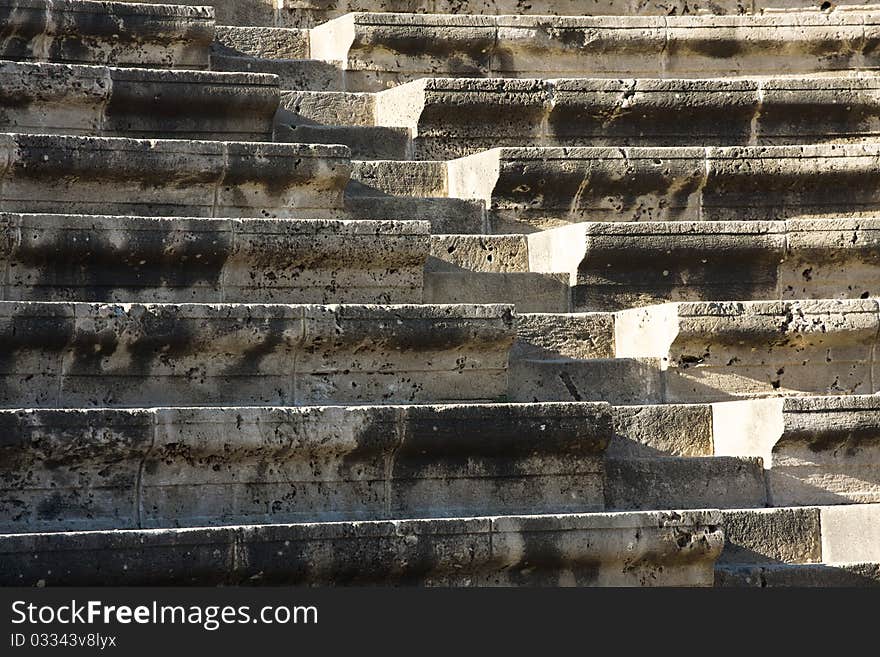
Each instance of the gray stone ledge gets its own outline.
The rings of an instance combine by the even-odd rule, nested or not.
[[[509,513],[550,513],[595,511],[604,509],[602,455],[612,432],[608,404],[577,404],[320,407],[283,408],[190,408],[0,411],[3,439],[0,472],[0,532],[15,532],[206,526],[236,523],[264,523],[450,516]]]
[[[122,216],[16,214],[0,213],[0,270],[0,297],[10,301],[217,302],[260,303],[418,303],[422,301],[423,270],[428,254],[429,225],[424,222],[290,220],[126,217]]]
[[[6,211],[164,216],[300,217],[317,218],[337,215],[342,206],[342,194],[350,176],[349,151],[345,146],[170,140],[157,140],[3,133],[0,137],[0,202]]]
[[[0,62],[0,109],[3,129],[14,132],[189,139],[218,139],[246,141],[271,141],[274,117],[280,96],[278,79],[272,76],[242,73],[117,68],[61,64]]]
[[[809,219],[769,222],[765,221],[584,222],[528,235],[529,270],[539,272],[570,272],[573,308],[579,311],[611,311],[669,301],[694,301],[705,299],[777,300],[838,297],[863,298],[880,291],[880,271],[876,264],[876,251],[880,238],[880,221],[874,218],[844,219]]]
[[[880,157],[880,145],[866,143],[789,146],[682,148],[646,147],[499,148],[448,162],[448,196],[484,201],[488,208],[495,232],[529,232],[585,221],[639,221],[772,220],[806,218],[858,218],[875,216],[880,208],[880,198],[872,182]]]
[[[762,456],[767,469],[768,489],[771,504],[775,506],[826,505],[880,502],[880,398],[870,396],[819,397],[772,399],[713,404],[713,439],[715,454]]]
[[[833,300],[671,303],[615,313],[615,346],[617,358],[660,358],[664,370],[665,402],[720,401],[745,397],[798,393],[821,394],[854,394],[875,392],[873,354],[880,326],[877,301],[873,299]]]
[[[179,404],[304,405],[324,403],[358,404],[496,400],[507,393],[507,359],[515,333],[511,307],[462,305],[440,306],[181,304],[103,304],[28,302],[0,302],[0,338],[5,356],[0,368],[0,406],[85,407]]]
[[[363,584],[474,585],[555,585],[704,586],[713,584],[713,565],[724,544],[719,511],[670,511],[637,513],[490,517],[288,525],[267,525],[168,530],[0,535],[0,580],[4,585],[151,584],[230,584],[259,583],[329,585]]]
[[[298,95],[299,120],[328,124],[344,121],[357,125],[377,125],[407,128],[413,133],[413,156],[418,159],[439,160],[465,156],[496,147],[539,146],[657,146],[809,144],[830,141],[861,141],[877,133],[877,118],[880,113],[880,86],[875,78],[808,78],[624,79],[568,79],[560,80],[444,78],[425,78],[374,94],[339,94],[372,106],[355,117],[338,113],[332,104],[311,97],[322,95],[308,91]]]
[[[209,63],[209,48],[214,36],[214,14],[212,8],[203,6],[149,5],[120,2],[86,2],[79,0],[3,0],[0,7],[0,55],[3,59],[164,67],[169,68],[207,68]]]
[[[342,63],[346,91],[375,91],[424,77],[634,77],[704,77],[716,75],[771,75],[877,69],[875,42],[880,35],[880,13],[868,11],[826,12],[809,11],[737,16],[584,17],[441,15],[350,13],[310,30],[310,54],[315,59]]]

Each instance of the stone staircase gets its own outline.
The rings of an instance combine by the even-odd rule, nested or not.
[[[880,388],[874,354],[880,335],[880,195],[874,185],[880,154],[880,7],[776,2],[533,3],[435,0],[306,2],[220,1],[210,7],[75,0],[0,0],[0,259],[0,583],[7,585],[127,584],[813,586],[880,584]]]

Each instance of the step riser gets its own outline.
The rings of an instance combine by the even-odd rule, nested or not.
[[[744,566],[720,566],[716,571],[715,587],[760,588],[820,588],[843,587],[847,588],[880,587],[880,564],[874,563],[864,564],[843,564],[830,566],[823,564]]]
[[[615,355],[625,358],[655,357],[664,360],[664,399],[668,402],[697,402],[792,393],[837,394],[870,394],[877,391],[874,356],[880,322],[876,300],[850,300],[842,301],[767,302],[685,304],[671,304],[618,312],[615,316]]]
[[[6,407],[79,407],[185,405],[282,405],[392,403],[443,401],[494,401],[507,393],[507,355],[514,336],[510,306],[389,307],[357,306],[255,306],[35,304],[4,303],[2,309],[3,362],[0,377],[0,404]]]
[[[149,66],[165,68],[208,68],[209,48],[214,36],[213,10],[205,7],[175,7],[164,5],[150,8],[122,3],[83,3],[66,0],[4,0],[0,8],[0,59],[46,61],[80,64],[109,64],[131,66]]]
[[[346,91],[374,91],[425,77],[501,77],[524,78],[561,77],[709,77],[723,75],[775,75],[801,73],[876,70],[880,62],[875,51],[880,32],[875,13],[812,14],[789,17],[784,14],[736,17],[586,18],[443,16],[356,14],[336,19],[310,31],[310,55],[315,59],[343,62]]]
[[[485,518],[344,524],[238,527],[170,532],[135,532],[0,536],[0,583],[7,585],[145,584],[297,584],[330,585],[360,584],[475,585],[712,586],[713,564],[723,545],[719,512],[686,512]]]
[[[545,0],[524,5],[518,0],[335,0],[316,3],[303,3],[296,0],[280,3],[267,0],[213,0],[217,21],[219,25],[252,26],[273,26],[293,28],[310,28],[352,12],[411,12],[425,14],[528,15],[593,16],[674,16],[692,14],[758,14],[768,10],[777,10],[783,7],[792,9],[815,10],[819,5],[808,0],[720,0],[711,2],[675,0],[671,2],[660,0],[645,2],[641,0],[602,0],[586,4],[581,0]],[[847,1],[846,6],[872,3],[865,0]],[[198,4],[199,0],[181,0],[180,4]],[[158,4],[161,0],[146,0]]]
[[[562,81],[437,79],[411,83],[373,95],[375,107],[366,125],[400,126],[413,131],[414,158],[431,160],[451,159],[498,147],[551,146],[691,146],[800,144],[865,140],[880,132],[880,100],[876,80],[809,79],[754,80],[566,80]],[[331,107],[300,101],[300,109],[318,123],[337,120]]]
[[[0,422],[11,439],[3,445],[1,532],[22,532],[205,526],[241,523],[271,523],[599,511],[603,509],[602,455],[610,433],[611,419],[607,405],[587,405],[316,408],[292,409],[171,409],[118,411],[12,411],[0,413]]]
[[[740,456],[748,454],[763,457],[768,469],[768,493],[773,506],[826,505],[880,502],[880,406],[873,396],[868,397],[834,398],[825,397],[718,404],[713,405],[713,417],[715,453]]]
[[[584,221],[731,221],[834,217],[870,217],[880,209],[880,197],[873,182],[880,152],[874,145],[827,145],[794,147],[648,149],[644,148],[500,149],[452,161],[448,164],[448,195],[453,197],[485,200],[490,210],[493,232],[529,232]]]
[[[875,257],[880,225],[873,219],[855,220],[828,220],[776,222],[704,222],[579,224],[528,235],[528,249],[531,271],[542,272],[570,271],[573,280],[572,303],[576,311],[612,311],[670,301],[696,301],[708,299],[768,300],[846,298],[863,298],[880,291],[880,272]]]
[[[341,211],[343,191],[350,174],[348,150],[343,147],[226,142],[189,142],[10,134],[0,135],[0,203],[7,212],[31,212],[157,216],[281,217],[332,218]]]
[[[0,128],[7,131],[47,134],[77,134],[98,136],[182,139],[218,139],[248,141],[271,141],[273,121],[280,95],[276,79],[261,76],[208,74],[203,72],[164,71],[1,62],[0,68]]]
[[[422,302],[423,268],[428,255],[428,227],[425,223],[288,221],[188,219],[163,219],[60,215],[0,215],[0,265],[5,273],[0,290],[4,301],[90,301],[186,303],[418,303]]]

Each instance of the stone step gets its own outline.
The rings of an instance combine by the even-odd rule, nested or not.
[[[390,126],[408,129],[413,135],[413,158],[443,161],[498,147],[549,146],[692,146],[804,144],[834,141],[858,141],[877,137],[880,124],[880,80],[873,78],[784,77],[747,79],[583,79],[547,80],[426,78],[374,94],[351,94],[358,106],[370,105],[363,98],[370,98],[373,104],[351,117],[335,110],[341,99],[329,103],[303,96],[321,96],[316,92],[295,92],[285,100],[298,108],[300,120],[329,125],[346,120],[359,120],[365,125]]]
[[[123,304],[20,302],[0,302],[0,339],[4,345],[0,362],[0,407],[104,407],[178,405],[258,405],[371,404],[496,401],[507,395],[507,361],[515,330],[510,306],[245,305],[241,304]]]
[[[572,307],[578,311],[611,311],[671,301],[697,301],[705,299],[778,300],[821,298],[865,298],[880,291],[880,270],[875,256],[880,238],[880,222],[876,219],[844,219],[810,219],[767,222],[759,221],[636,222],[580,223],[530,234],[527,245],[518,250],[519,258],[530,261],[523,269],[535,272],[569,272],[572,289]]]
[[[453,198],[431,198],[387,195],[385,196],[363,195],[359,193],[349,194],[350,186],[346,191],[343,217],[350,220],[381,220],[410,221],[415,219],[429,222],[433,233],[476,234],[486,233],[488,230],[485,206],[482,201]]]
[[[839,564],[880,562],[880,505],[874,504],[801,507],[766,509],[724,510],[725,548],[717,564],[729,565],[816,564]]]
[[[588,359],[519,357],[511,360],[509,366],[509,399],[516,402],[567,401],[607,401],[616,405],[661,404],[665,402],[664,385],[665,381],[660,358],[592,358]]]
[[[681,148],[645,147],[603,148],[599,147],[496,149],[448,162],[447,192],[450,197],[483,200],[490,211],[492,232],[529,232],[583,221],[774,220],[793,218],[838,218],[874,216],[880,209],[880,196],[873,182],[880,157],[880,143],[789,146]]]
[[[343,191],[350,175],[349,150],[342,146],[170,140],[145,140],[117,138],[0,133],[0,209],[9,212],[30,212],[156,216],[277,217],[332,218],[341,213]]]
[[[877,531],[880,526],[880,504],[860,504],[825,507],[805,507],[724,511],[725,548],[716,565],[716,586],[737,587],[880,586],[880,538]]]
[[[376,197],[401,196],[424,198],[449,198],[448,171],[449,167],[447,161],[371,161],[353,160],[351,180],[347,190],[348,196],[372,196]],[[451,233],[455,231],[437,231]]]
[[[175,70],[160,70],[40,63],[0,62],[0,129],[18,132],[50,134],[81,134],[94,136],[187,139],[215,139],[249,141],[271,141],[274,117],[279,103],[279,85],[276,78],[264,75]]]
[[[0,213],[0,232],[4,237],[0,251],[0,267],[5,273],[0,286],[0,298],[11,301],[68,301],[245,303],[422,303],[423,271],[429,251],[427,222],[401,222],[131,217],[119,216],[16,214]]]
[[[309,125],[289,126],[282,122],[275,122],[274,141],[305,143],[340,144],[348,147],[352,157],[364,160],[408,160],[411,155],[411,143],[409,131],[403,128],[376,126],[315,126]]]
[[[618,358],[650,358],[658,361],[662,369],[663,400],[667,402],[706,402],[792,394],[846,395],[878,392],[874,374],[874,352],[880,328],[880,310],[876,299],[845,300],[762,301],[742,302],[680,302],[615,312],[615,351]]]
[[[872,563],[846,564],[766,564],[758,566],[721,565],[716,570],[715,587],[746,587],[769,588],[792,587],[802,588],[859,587],[880,587],[880,562]]]
[[[714,457],[616,458],[610,457],[605,460],[605,510],[645,510],[669,508],[691,509],[712,508],[745,508],[762,507],[767,504],[764,472],[760,458],[734,457]]]
[[[880,502],[880,397],[870,395],[835,397],[798,397],[722,403],[712,405],[714,454],[738,456],[761,456],[767,468],[768,494],[772,506],[823,505]]]
[[[843,10],[851,6],[871,5],[873,0],[847,0],[845,4],[833,3],[821,3],[809,0],[678,0],[570,0],[545,0],[524,4],[519,0],[327,0],[304,2],[300,0],[212,0],[218,23],[222,25],[247,26],[285,26],[295,28],[309,28],[352,12],[410,12],[424,14],[455,14],[506,15],[510,14],[579,16],[592,15],[672,16],[694,14],[761,14],[786,9],[804,9]],[[178,4],[197,4],[202,0],[177,0]],[[141,2],[158,3],[163,0],[140,0]]]
[[[278,59],[245,55],[226,54],[214,51],[211,55],[211,69],[217,71],[262,73],[276,75],[283,89],[293,89],[323,91],[338,91],[344,89],[344,72],[337,63],[308,59]]]
[[[209,526],[243,523],[275,523],[444,517],[492,514],[577,513],[604,509],[602,455],[612,431],[608,404],[473,405],[461,404],[444,406],[363,406],[359,407],[98,409],[0,411],[0,422],[10,438],[3,443],[0,470],[0,533]]]
[[[212,7],[159,4],[149,5],[121,2],[94,2],[83,0],[0,0],[0,59],[87,64],[100,64],[170,68],[208,68],[211,43],[214,37],[214,15]]]
[[[875,71],[879,66],[874,44],[880,36],[880,13],[870,8],[863,11],[805,11],[736,16],[645,16],[583,17],[432,15],[380,13],[351,13],[313,28],[310,33],[310,58],[341,63],[346,91],[376,91],[424,77],[503,77],[522,78],[565,77],[701,77]]]
[[[567,313],[570,309],[569,274],[539,273],[528,270],[528,244],[525,235],[431,235],[431,254],[426,263],[424,281],[424,302],[429,303],[478,303],[507,303],[515,305],[518,312]]]
[[[608,458],[627,462],[648,459],[718,456],[760,459],[764,464],[768,506],[880,504],[880,400],[876,395],[834,396],[804,396],[699,404],[669,404],[618,406],[614,409],[615,435],[607,451]]]
[[[719,511],[656,512],[513,516],[278,525],[231,526],[211,528],[79,532],[0,535],[0,584],[21,586],[112,584],[285,584],[342,585],[346,584],[499,585],[712,586],[714,562],[724,545]]]

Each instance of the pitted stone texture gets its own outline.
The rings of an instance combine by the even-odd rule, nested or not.
[[[817,563],[822,561],[820,510],[815,507],[741,510],[723,512],[725,533],[725,546],[718,563],[731,564]]]
[[[512,401],[527,402],[552,401],[607,401],[613,404],[627,405],[636,404],[658,404],[664,401],[663,375],[660,358],[630,358],[554,359],[525,357],[510,360],[509,397]]]
[[[436,160],[466,156],[497,147],[550,146],[661,146],[806,144],[833,141],[861,141],[877,133],[880,114],[880,88],[875,78],[796,77],[792,78],[717,79],[571,79],[549,80],[520,79],[425,78],[371,95],[375,111],[355,118],[363,125],[397,126],[412,131],[414,158]],[[310,120],[329,124],[341,119],[332,109],[313,103],[308,106]],[[348,94],[358,101],[365,94]]]
[[[876,300],[807,300],[795,302],[731,302],[675,303],[617,312],[615,316],[615,344],[617,356],[623,358],[654,357],[663,360],[665,400],[669,402],[697,402],[794,393],[829,394],[855,394],[875,392],[873,352],[878,338],[880,319]]]
[[[447,181],[447,163],[439,161],[415,161],[405,162],[383,161],[374,162],[364,161],[353,161],[352,166],[352,180],[346,193],[353,196],[372,197],[401,196],[427,198],[440,198],[449,196]]]
[[[773,506],[806,505],[825,505],[880,502],[880,400],[874,395],[860,396],[819,397],[815,396],[745,402],[713,404],[715,454],[762,456],[768,469],[768,491]]]
[[[0,373],[0,404],[6,407],[96,407],[146,405],[305,405],[325,403],[362,404],[444,401],[492,401],[507,394],[507,356],[515,334],[510,306],[372,306],[368,305],[114,304],[0,302],[0,326],[4,347]]]
[[[713,564],[724,544],[719,511],[637,512],[635,513],[496,517],[228,527],[170,530],[0,535],[0,581],[5,585],[34,586],[41,580],[47,585],[104,584],[287,584],[338,585],[352,584],[483,585],[712,586]]]
[[[303,30],[279,28],[270,28],[255,26],[224,26],[215,27],[215,40],[213,46],[215,52],[231,55],[261,57],[280,59],[309,59],[309,36],[307,31]]]
[[[804,0],[672,0],[654,0],[646,2],[642,0],[547,0],[523,2],[519,0],[213,0],[217,21],[221,25],[264,26],[281,26],[299,28],[309,28],[352,12],[410,12],[424,14],[452,14],[507,15],[511,14],[577,16],[637,16],[757,14],[784,8],[805,11],[820,9],[820,3]],[[857,0],[844,3],[828,3],[825,10],[843,10],[873,3],[869,0]],[[201,0],[179,0],[178,4],[198,5]],[[152,5],[161,0],[145,0]]]
[[[280,95],[277,79],[266,75],[122,68],[40,63],[0,62],[0,128],[7,131],[49,134],[69,134],[186,139],[216,139],[254,141],[271,140],[274,118]]]
[[[870,10],[825,13],[813,11],[737,16],[588,17],[441,15],[351,13],[310,30],[310,53],[312,58],[343,63],[346,91],[378,90],[424,77],[603,77],[607,78],[660,76],[693,78],[732,75],[772,75],[802,73],[873,70],[878,67],[874,44],[880,34],[880,15]]]
[[[271,303],[419,303],[422,299],[423,266],[428,255],[428,225],[424,222],[164,218],[72,215],[0,214],[0,267],[4,271],[0,293],[4,300],[27,301],[206,302]]]
[[[516,318],[517,340],[511,353],[511,359],[545,358],[550,359],[569,358],[573,359],[614,358],[614,336],[613,315],[605,313],[564,314],[548,313],[518,313]]]
[[[0,532],[22,532],[222,525],[241,522],[264,523],[497,514],[595,511],[604,508],[602,454],[611,434],[610,408],[603,404],[494,405],[267,408],[177,408],[109,410],[0,410],[0,422],[8,438],[1,447],[0,506],[4,511]]]
[[[336,216],[342,208],[342,195],[350,173],[348,148],[338,146],[170,140],[150,140],[0,133],[0,203],[5,211],[90,214],[112,214],[158,216],[281,217],[325,218]]]
[[[726,221],[872,217],[880,208],[880,199],[871,181],[880,159],[880,148],[873,144],[826,144],[805,146],[681,148],[643,147],[500,148],[448,162],[448,196],[485,201],[495,232],[525,233],[585,221]]]
[[[628,459],[674,457],[694,457],[713,456],[713,422],[712,409],[709,405],[689,404],[654,404],[650,405],[616,406],[613,410],[614,437],[606,453],[608,457],[620,460]]]
[[[0,8],[0,58],[12,60],[107,64],[130,66],[152,66],[166,68],[208,68],[210,44],[214,35],[214,9],[205,6],[147,5],[118,2],[92,2],[77,0],[3,0]]]
[[[349,195],[350,185],[346,190],[343,218],[354,220],[386,220],[409,221],[415,218],[430,222],[432,233],[483,234],[489,232],[484,202],[453,198],[426,198],[407,196]]]
[[[769,300],[820,298],[866,298],[880,288],[880,272],[876,259],[880,223],[876,218],[857,219],[807,219],[772,222],[755,221],[608,222],[584,222],[528,235],[529,270],[539,272],[570,271],[573,308],[584,311],[611,311],[667,301],[696,301],[706,299]]]
[[[570,311],[570,291],[567,274],[523,272],[427,271],[424,277],[424,302],[429,303],[502,303],[514,305],[519,312],[564,313]]]
[[[762,464],[760,458],[710,457],[612,458],[605,461],[605,505],[608,510],[631,510],[677,508],[741,508],[764,507],[767,502]]]

